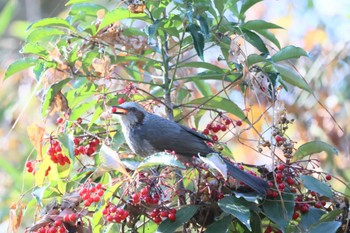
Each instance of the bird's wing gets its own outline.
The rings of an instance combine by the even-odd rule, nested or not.
[[[165,151],[163,150],[175,151],[179,155],[190,157],[195,156],[199,153],[203,156],[214,151],[203,141],[208,139],[196,132],[188,128],[166,119],[155,115],[153,115],[147,119],[147,126],[151,125],[154,127],[139,127],[136,133],[143,139],[147,141],[158,151]]]
[[[214,142],[213,140],[207,137],[201,133],[194,130],[190,128],[180,124],[177,124],[181,127],[188,132],[204,141]]]

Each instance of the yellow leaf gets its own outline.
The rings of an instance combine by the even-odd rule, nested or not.
[[[38,153],[38,157],[37,158],[38,160],[42,160],[42,147],[43,137],[45,132],[45,128],[39,126],[35,124],[33,124],[27,127],[27,129],[28,135],[31,142],[33,144],[36,149]]]

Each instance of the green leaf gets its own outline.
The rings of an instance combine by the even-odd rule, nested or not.
[[[242,5],[241,10],[240,8],[239,18],[242,19],[246,11],[252,7],[252,6],[261,1],[263,0],[243,0],[245,1],[241,1],[243,2]]]
[[[152,168],[156,166],[168,166],[177,167],[183,169],[187,168],[173,155],[169,153],[163,152],[159,152],[147,157],[139,164],[138,169],[139,170],[141,170],[147,168]]]
[[[320,222],[327,222],[335,220],[340,216],[338,215],[341,215],[343,211],[342,209],[336,209],[334,210],[329,212],[325,214],[321,217]]]
[[[300,146],[294,154],[293,159],[295,161],[299,160],[305,157],[306,156],[322,152],[326,152],[328,156],[338,155],[338,150],[334,147],[329,144],[322,141],[310,141],[312,142],[308,142]]]
[[[199,68],[208,69],[206,70],[214,71],[219,74],[225,74],[225,70],[217,66],[210,63],[202,62],[188,62],[186,63],[180,63],[178,66],[178,68],[186,67]]]
[[[248,123],[249,123],[249,121],[246,117],[243,111],[232,101],[228,99],[218,96],[214,96],[216,97],[205,97],[196,99],[189,102],[186,104],[191,104],[202,105],[208,107],[210,107],[216,109],[220,109],[233,114]]]
[[[4,76],[4,80],[5,80],[14,74],[18,72],[33,66],[35,66],[38,61],[39,60],[31,57],[26,57],[28,58],[23,58],[18,60],[11,64],[9,66],[6,71]]]
[[[301,48],[290,45],[291,46],[289,46],[283,48],[271,57],[272,61],[277,62],[289,59],[298,58],[302,56],[308,56],[308,54]]]
[[[250,210],[248,206],[246,204],[248,203],[243,199],[239,199],[233,196],[229,196],[222,199],[218,202],[219,207],[226,213],[233,215],[235,217],[242,223],[250,230],[251,230],[250,221]]]
[[[247,63],[249,67],[250,67],[255,64],[257,63],[264,62],[268,62],[268,60],[261,56],[257,54],[251,54],[249,55],[248,55],[247,59]]]
[[[35,28],[46,27],[59,27],[68,29],[72,31],[76,31],[76,29],[72,26],[64,19],[56,17],[52,18],[46,18],[38,21],[30,25],[27,30]]]
[[[57,93],[62,90],[62,88],[72,79],[68,78],[61,81],[50,86],[50,87],[45,95],[44,100],[42,107],[42,115],[45,117],[47,115],[47,111],[51,103],[54,99]]]
[[[45,192],[49,186],[44,186],[42,187],[35,187],[32,193],[33,197],[37,200],[37,203],[41,206],[43,206],[42,200]]]
[[[69,13],[71,15],[80,15],[96,17],[98,11],[102,9],[107,10],[106,8],[100,5],[91,3],[84,3],[80,4],[76,4],[72,5],[72,6]]]
[[[214,0],[214,3],[215,7],[218,11],[219,15],[222,15],[223,13],[226,1],[227,0]]]
[[[248,42],[260,51],[267,54],[268,52],[268,51],[263,40],[255,33],[249,30],[242,28],[243,36],[247,42]]]
[[[201,31],[203,34],[206,40],[208,40],[210,36],[210,31],[207,20],[206,18],[200,15],[196,17],[200,24]]]
[[[63,150],[67,150],[63,152],[68,152],[69,155],[72,160],[73,160],[75,155],[74,154],[74,146],[73,137],[65,133],[62,133],[58,135],[58,139],[60,143],[64,146]]]
[[[157,34],[157,32],[162,23],[162,20],[156,20],[155,22],[148,27],[148,43],[150,44],[153,39],[154,39]]]
[[[254,30],[254,31],[258,30],[267,29],[283,29],[283,28],[275,24],[268,22],[267,22],[263,20],[250,20],[243,24],[242,25],[243,28],[250,30]]]
[[[22,49],[21,48],[21,53],[27,54],[31,54],[36,55],[40,57],[45,58],[47,60],[49,60],[49,54],[47,50],[47,49],[42,46],[38,44],[30,43],[26,43]]]
[[[5,4],[6,3],[2,2],[2,7],[3,7],[0,13],[0,38],[4,33],[7,28],[14,14],[16,7],[17,3],[18,2],[14,0],[10,0]],[[4,5],[6,6],[3,6]]]
[[[280,49],[281,47],[279,42],[275,35],[268,30],[255,30],[256,32],[264,37],[270,41],[274,44]]]
[[[90,2],[92,0],[72,0],[68,1],[65,5],[66,6],[78,3]]]
[[[312,207],[310,207],[308,212],[301,215],[301,220],[299,224],[299,228],[300,227],[305,230],[309,228],[311,226],[318,223],[318,222],[322,215],[324,215],[326,212],[323,210]]]
[[[338,229],[341,225],[341,222],[337,221],[333,221],[331,222],[327,222],[321,223],[310,229],[309,233],[318,233],[323,232],[332,233],[336,233]]]
[[[38,28],[34,30],[30,33],[26,39],[26,42],[29,43],[34,43],[44,38],[47,38],[52,39],[52,37],[66,34],[66,32],[56,28],[49,28],[45,27],[47,28]]]
[[[215,222],[208,226],[205,232],[206,233],[227,233],[232,221],[232,217],[230,216],[226,216],[221,219]]]
[[[144,20],[147,15],[144,13],[131,13],[128,9],[122,8],[117,8],[112,11],[108,12],[107,12],[105,16],[102,20],[97,31],[98,32],[105,27],[111,24],[121,20],[124,19],[133,19],[131,18]]]
[[[213,93],[212,92],[209,85],[203,80],[194,80],[193,82],[203,96],[208,97],[208,96],[212,96]]]
[[[200,206],[189,205],[191,206],[186,206],[177,211],[176,216],[177,217],[175,221],[173,221],[173,222],[168,219],[164,220],[159,226],[156,232],[157,233],[169,233],[173,232],[178,228],[182,226],[183,226],[183,224],[189,221],[197,211],[197,210],[199,207]]]
[[[279,196],[277,199],[272,199],[274,200],[269,199],[265,200],[263,204],[263,208],[265,215],[275,223],[276,223],[281,230],[284,231],[288,225],[292,218],[292,217],[294,210],[294,195],[290,193],[283,193],[282,196],[282,200]]]
[[[186,27],[186,31],[190,32],[192,37],[194,46],[198,56],[204,61],[204,52],[205,40],[203,35],[198,25],[194,24],[190,24]]]
[[[324,183],[317,179],[311,176],[301,175],[300,177],[302,181],[300,182],[309,190],[314,191],[322,195],[327,197],[332,198],[334,197],[334,194],[328,184]]]
[[[274,64],[274,66],[278,72],[279,72],[282,79],[284,81],[292,85],[300,88],[310,93],[312,92],[311,88],[308,85],[304,80],[299,74],[292,70],[288,67],[280,64]]]

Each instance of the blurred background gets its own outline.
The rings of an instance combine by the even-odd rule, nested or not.
[[[349,138],[350,82],[350,0],[337,0],[336,3],[325,0],[266,0],[259,3],[248,12],[247,19],[263,19],[284,27],[286,29],[273,31],[279,40],[282,47],[292,44],[303,48],[310,53],[310,58],[303,58],[295,65],[297,69],[310,84],[314,91],[314,96],[297,90],[292,90],[282,95],[289,115],[296,119],[296,123],[288,132],[289,136],[298,140],[298,145],[311,140],[323,140],[338,148],[340,154],[335,158],[330,158],[325,155],[319,155],[324,170],[349,180]],[[31,22],[47,17],[64,16],[66,1],[24,0],[0,0],[0,144],[0,232],[4,232],[7,227],[11,205],[22,198],[21,194],[30,191],[31,184],[27,184],[27,179],[23,164],[33,151],[33,147],[28,138],[27,127],[34,123],[42,121],[40,113],[40,102],[37,96],[36,81],[31,70],[19,73],[4,81],[3,77],[8,65],[22,56],[20,52],[21,46],[26,35],[26,29]],[[335,181],[334,187],[340,191],[344,191],[344,187]],[[112,7],[118,6],[119,1],[105,1]],[[33,219],[25,220],[29,224]]]

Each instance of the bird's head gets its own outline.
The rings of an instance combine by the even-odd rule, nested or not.
[[[134,126],[137,124],[142,124],[146,115],[148,114],[148,112],[144,110],[141,106],[134,102],[126,102],[118,106],[113,106],[112,109],[112,113],[114,114],[118,114],[120,119],[121,123],[128,127]]]

